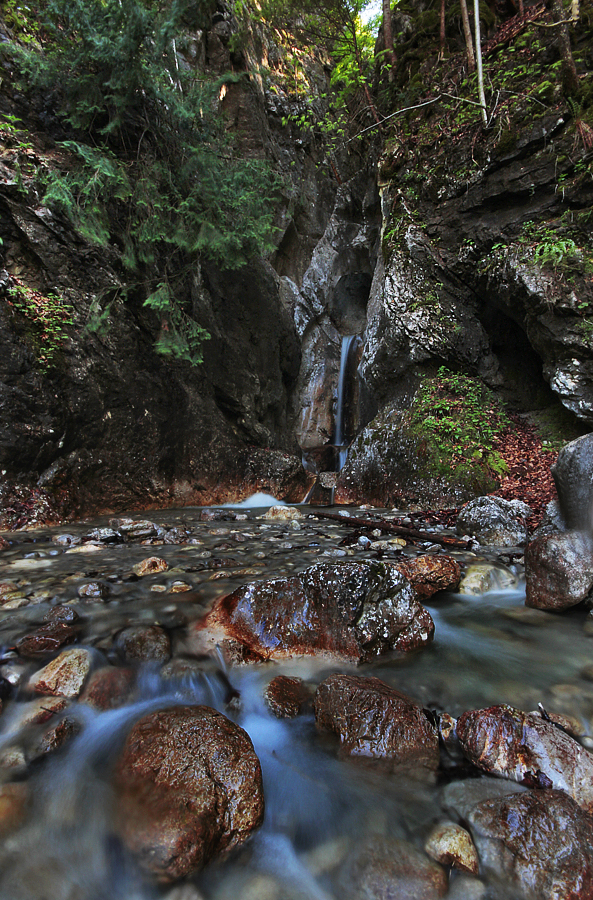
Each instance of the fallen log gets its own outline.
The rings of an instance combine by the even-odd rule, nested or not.
[[[316,511],[310,515],[320,518],[328,519],[346,525],[354,526],[360,528],[369,528],[394,533],[409,539],[413,542],[418,540],[427,542],[436,543],[454,549],[469,549],[470,543],[466,541],[461,541],[451,537],[419,531],[405,526],[396,525],[383,519],[369,520],[350,516]]]

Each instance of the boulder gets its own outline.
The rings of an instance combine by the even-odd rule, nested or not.
[[[532,514],[532,510],[527,504],[517,500],[507,500],[494,496],[483,496],[470,501],[463,507],[457,519],[456,528],[458,534],[472,536],[482,544],[503,547],[520,545],[527,541],[528,535],[526,520]]]
[[[135,685],[135,674],[132,669],[107,666],[93,672],[80,697],[81,701],[98,710],[106,710],[118,708],[130,701]]]
[[[376,562],[355,562],[332,565],[324,564],[315,565],[292,577],[249,583],[217,601],[212,609],[194,628],[191,640],[193,651],[206,652],[220,645],[237,661],[288,658],[301,655],[324,655],[356,662],[366,661],[392,650],[407,652],[427,645],[434,635],[434,624],[430,615],[415,598],[412,587],[395,567]]]
[[[552,468],[552,472],[558,493],[560,509],[566,528],[570,530],[580,530],[593,533],[593,434],[587,434],[569,443],[560,450],[556,462]]]
[[[436,770],[439,763],[439,747],[437,731],[417,703],[377,678],[334,674],[319,685],[314,699],[315,717],[318,728],[335,732],[341,741],[341,750],[345,755],[386,761],[395,768],[405,767],[420,772],[424,769]]]
[[[424,847],[426,853],[436,861],[444,865],[449,865],[461,871],[477,875],[479,870],[479,862],[477,852],[468,830],[453,822],[447,821],[438,824],[431,830]]]
[[[448,878],[445,869],[430,859],[406,841],[377,836],[360,850],[351,864],[346,868],[343,890],[340,896],[348,900],[434,900],[447,894]]]
[[[571,798],[561,791],[553,790],[524,792],[506,797],[482,801],[468,814],[468,821],[479,855],[482,869],[498,880],[503,877],[509,881],[514,896],[536,900],[589,900],[593,897],[593,851],[591,844],[593,821]]]
[[[541,534],[528,544],[525,553],[526,605],[538,609],[561,610],[578,604],[588,597],[593,587],[593,540],[590,535],[579,531],[565,531],[567,532]]]
[[[444,554],[426,554],[412,559],[407,559],[397,563],[397,568],[412,585],[416,596],[419,600],[427,599],[436,593],[443,590],[455,591],[458,587],[461,575],[461,568],[458,562],[451,557]]]
[[[66,645],[73,643],[78,635],[79,629],[63,622],[55,621],[42,626],[35,631],[19,639],[16,643],[17,650],[21,656],[32,658],[40,658],[50,656]]]
[[[264,805],[261,768],[249,736],[241,728],[213,709],[202,706],[181,706],[148,714],[136,723],[129,734],[116,766],[114,778],[118,796],[118,829],[127,847],[136,857],[141,867],[165,882],[181,878],[201,868],[214,857],[244,842],[263,819]]]
[[[486,772],[507,778],[529,787],[552,788],[563,791],[588,813],[593,813],[593,755],[561,728],[534,713],[526,713],[505,705],[466,712],[458,718],[456,728],[458,739],[467,758]]]

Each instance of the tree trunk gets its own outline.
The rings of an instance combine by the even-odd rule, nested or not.
[[[461,14],[465,41],[468,66],[468,74],[472,74],[475,70],[475,60],[473,43],[466,0],[460,0]]]
[[[487,113],[484,89],[483,80],[481,44],[480,23],[480,19],[479,0],[474,0],[474,14],[475,46],[477,69],[478,85],[479,99],[481,107],[482,120],[485,128],[488,124]],[[553,1],[558,3],[558,0]]]
[[[570,44],[570,37],[562,5],[561,0],[547,0],[547,7],[552,13],[554,19],[557,24],[558,40],[559,47],[562,63],[562,84],[565,95],[569,96],[578,94],[580,89],[578,76]]]
[[[395,68],[397,60],[394,48],[394,43],[391,18],[391,5],[390,0],[383,0],[382,4],[383,8],[383,31],[386,55],[390,65],[389,78],[389,82],[393,81]]]
[[[445,0],[441,0],[440,7],[440,45],[439,58],[440,60],[444,59],[446,48],[446,23],[445,19],[446,9],[446,4]]]

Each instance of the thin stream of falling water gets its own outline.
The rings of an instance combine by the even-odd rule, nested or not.
[[[347,382],[349,353],[352,344],[355,339],[355,335],[342,336],[340,366],[337,390],[335,428],[335,435],[334,442],[338,451],[338,466],[337,470],[341,471],[346,462],[348,454],[348,447],[346,443],[345,428],[345,405]]]

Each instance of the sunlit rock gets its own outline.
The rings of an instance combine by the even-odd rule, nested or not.
[[[133,566],[133,572],[140,577],[159,573],[168,570],[169,566],[166,560],[156,557],[150,557],[143,560],[139,563]]]
[[[479,870],[479,862],[477,852],[470,835],[467,830],[455,823],[447,821],[438,824],[431,831],[424,845],[425,852],[436,861],[444,865],[449,865],[461,871],[477,875]]]
[[[91,668],[91,652],[83,647],[64,650],[59,656],[33,675],[28,682],[28,687],[36,693],[63,696],[73,698],[79,695]]]
[[[127,847],[136,857],[141,867],[164,882],[179,879],[203,867],[210,859],[244,842],[262,822],[264,809],[261,769],[251,741],[245,731],[215,710],[202,706],[188,706],[163,710],[146,716],[136,723],[129,734],[115,770],[115,782],[118,793],[118,829]]]

